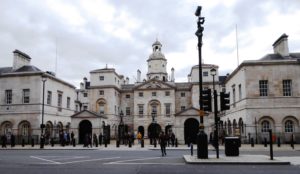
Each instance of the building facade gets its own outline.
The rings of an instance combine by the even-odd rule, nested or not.
[[[222,117],[223,127],[226,133],[232,135],[240,135],[245,141],[249,141],[249,138],[253,138],[257,142],[263,142],[266,137],[268,141],[269,129],[272,129],[274,141],[278,141],[278,137],[284,143],[290,143],[292,135],[299,143],[300,135],[299,137],[300,103],[300,53],[290,53],[288,47],[288,36],[284,33],[273,45],[274,53],[269,54],[258,60],[245,61],[237,67],[237,69],[226,78],[226,91],[230,93],[231,110],[225,112]]]

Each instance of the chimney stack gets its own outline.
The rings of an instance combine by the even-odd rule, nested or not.
[[[138,68],[137,73],[137,81],[138,83],[141,82],[141,72]]]
[[[289,55],[288,40],[288,35],[286,35],[285,33],[283,34],[276,40],[272,46],[273,46],[273,49],[275,54],[279,54],[284,57],[290,56]]]
[[[13,70],[16,70],[26,65],[30,65],[31,57],[26,54],[16,49],[17,50],[13,51],[14,56],[13,65]]]
[[[175,71],[173,67],[172,66],[171,73],[171,82],[174,82],[175,81],[175,77],[174,72]]]

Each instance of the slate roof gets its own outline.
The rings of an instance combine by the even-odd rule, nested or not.
[[[258,60],[263,60],[261,61],[268,60],[277,60],[292,59],[300,59],[300,53],[290,53],[289,56],[285,57],[284,57],[279,54],[268,54],[263,57],[260,59]]]

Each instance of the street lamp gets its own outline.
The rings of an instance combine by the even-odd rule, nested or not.
[[[202,81],[202,49],[202,39],[204,27],[201,25],[203,25],[205,21],[205,17],[201,17],[201,13],[202,7],[200,6],[198,6],[196,11],[194,15],[198,17],[197,24],[197,29],[196,33],[195,33],[198,39],[198,43],[199,61],[199,99],[200,111],[199,113],[200,117],[200,121],[199,132],[197,136],[197,157],[203,159],[207,159],[208,157],[208,144],[207,135],[204,131],[204,125],[203,118],[204,114],[203,99],[202,94],[203,90]]]
[[[42,76],[43,87],[42,92],[43,90],[42,97],[42,121],[40,126],[41,130],[40,143],[40,147],[41,149],[44,148],[44,144],[45,140],[44,135],[44,127],[45,129],[44,120],[44,104],[45,88],[45,82],[47,81],[47,77],[44,73]]]
[[[215,123],[214,138],[214,142],[216,150],[216,157],[219,158],[219,151],[218,134],[218,118],[217,111],[218,113],[217,98],[217,91],[215,89],[215,77],[217,74],[217,72],[215,68],[213,67],[210,71],[210,73],[213,77],[213,88],[214,104],[214,117]]]
[[[120,117],[119,132],[119,140],[122,140],[122,144],[124,144],[124,124],[123,119],[124,115],[122,109],[120,112]]]

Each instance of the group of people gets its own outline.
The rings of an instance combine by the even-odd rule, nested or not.
[[[87,133],[84,138],[84,142],[82,143],[84,143],[83,147],[91,147],[96,146],[97,148],[99,143],[100,147],[103,143],[104,145],[107,140],[107,137],[101,133],[100,133],[98,137],[97,136],[96,134],[93,134],[93,137],[92,134]]]
[[[2,148],[6,148],[7,142],[8,140],[7,135],[2,135],[1,138],[1,142]],[[12,133],[10,136],[10,143],[11,147],[14,147],[15,145],[15,137]]]

